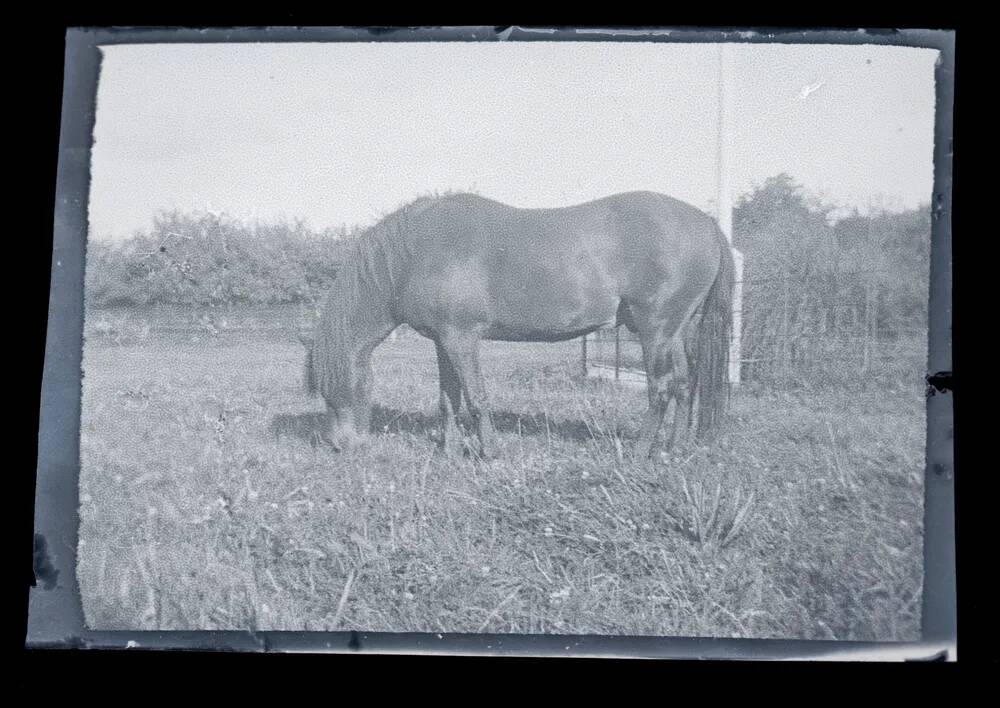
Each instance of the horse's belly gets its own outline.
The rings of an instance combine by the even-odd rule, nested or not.
[[[411,277],[407,290],[400,301],[403,319],[418,331],[439,332],[448,329],[473,332],[482,338],[504,341],[564,341],[615,323],[620,300],[616,288],[605,270],[585,261],[572,268],[553,268],[550,261],[559,260],[550,256],[534,261],[520,259],[515,266],[491,263],[480,259],[468,259],[455,263],[430,265],[418,276]],[[573,256],[568,254],[561,262],[572,264]]]
[[[604,302],[593,302],[582,308],[567,308],[555,302],[542,302],[513,310],[496,312],[484,333],[484,338],[505,341],[530,341],[553,342],[570,340],[601,328],[615,325],[618,300],[609,298]]]
[[[560,342],[575,339],[601,328],[601,324],[596,326],[588,326],[575,329],[535,329],[519,327],[511,328],[500,326],[494,326],[486,330],[482,339],[497,341],[522,342]]]

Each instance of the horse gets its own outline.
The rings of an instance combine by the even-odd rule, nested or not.
[[[456,436],[456,418],[464,398],[474,425],[480,457],[494,457],[494,435],[478,352],[481,340],[550,343],[574,339],[608,326],[623,325],[640,339],[647,378],[648,405],[640,431],[637,450],[645,459],[652,455],[670,400],[676,401],[670,446],[693,426],[701,439],[719,423],[727,402],[726,363],[731,324],[734,266],[730,248],[716,221],[695,207],[659,193],[636,190],[562,208],[517,208],[479,195],[463,193],[419,199],[387,215],[348,245],[311,341],[306,341],[305,383],[308,394],[323,396],[326,406],[324,437],[338,450],[348,449],[363,441],[371,420],[371,357],[375,348],[403,323],[435,343],[439,377],[442,444]]]

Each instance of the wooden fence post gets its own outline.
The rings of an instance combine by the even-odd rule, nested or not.
[[[790,288],[789,283],[790,277],[787,270],[782,269],[781,273],[782,285],[782,306],[780,335],[781,339],[779,348],[780,356],[781,375],[784,387],[788,387],[791,376],[791,362],[789,338],[790,334],[790,316],[789,312],[790,302]]]
[[[619,381],[619,376],[621,355],[620,350],[620,327],[615,327],[615,380]]]
[[[741,384],[742,364],[743,296],[743,284],[744,258],[742,253],[735,248],[731,248],[734,264],[734,286],[732,302],[733,309],[731,338],[728,351],[728,380],[731,386],[737,386]]]

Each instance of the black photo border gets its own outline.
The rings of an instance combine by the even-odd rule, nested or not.
[[[217,29],[70,29],[66,36],[61,129],[60,133],[48,320],[41,393],[35,509],[35,583],[30,592],[26,644],[28,648],[161,649],[214,651],[668,658],[693,659],[955,659],[957,635],[955,563],[955,482],[952,371],[952,152],[955,56],[955,32],[944,30],[652,29],[632,30],[505,27],[383,28],[274,27]],[[91,151],[102,46],[118,44],[280,42],[360,42],[612,41],[874,45],[933,48],[940,52],[935,71],[936,105],[930,277],[922,635],[920,642],[866,642],[662,637],[334,632],[146,631],[95,631],[86,629],[76,576],[78,530],[84,266],[88,226]]]

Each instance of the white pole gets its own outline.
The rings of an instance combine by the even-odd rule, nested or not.
[[[730,180],[729,146],[728,142],[731,123],[731,110],[733,90],[732,63],[728,45],[719,43],[718,118],[717,205],[717,218],[719,226],[730,245],[735,269],[735,285],[733,295],[733,325],[728,357],[728,380],[732,386],[740,385],[741,377],[742,292],[743,262],[743,254],[733,246],[732,217],[732,198]]]

